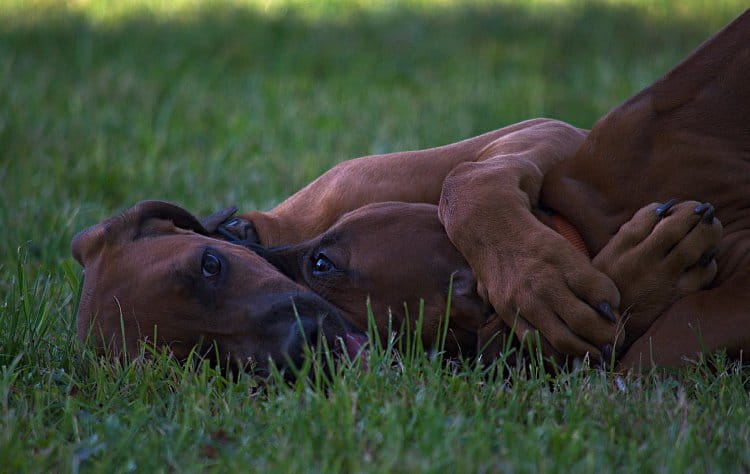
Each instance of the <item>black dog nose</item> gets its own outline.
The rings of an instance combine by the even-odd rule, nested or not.
[[[299,342],[313,346],[318,343],[318,337],[320,330],[320,326],[318,316],[305,314],[306,315],[300,315],[298,319],[293,323],[290,329],[290,337],[297,337],[303,339]]]
[[[336,332],[340,332],[343,324],[338,309],[316,294],[311,294],[293,299],[293,308],[296,310],[295,319],[298,319],[297,323],[308,343],[315,345],[319,342],[320,333],[327,333],[332,329]]]
[[[338,310],[324,299],[314,293],[305,293],[300,295],[294,296],[291,300],[292,307],[300,317],[305,316],[316,319],[326,315],[338,315]]]
[[[338,310],[319,296],[313,293],[292,296],[289,301],[287,321],[289,325],[286,344],[287,348],[292,351],[299,349],[305,344],[313,346],[319,344],[321,334],[325,335],[332,329],[336,332],[340,332],[342,326]]]

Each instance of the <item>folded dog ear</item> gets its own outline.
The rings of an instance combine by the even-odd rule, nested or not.
[[[129,215],[133,214],[138,227],[142,226],[148,219],[159,219],[172,221],[175,226],[183,229],[190,230],[207,236],[209,233],[198,218],[183,208],[174,204],[165,201],[153,200],[147,200],[139,203],[124,214]],[[137,234],[132,238],[137,238]]]
[[[86,262],[91,254],[98,253],[104,240],[104,229],[100,224],[96,224],[81,231],[75,235],[71,242],[71,252],[73,257],[80,265],[85,267]]]
[[[169,202],[154,200],[140,202],[120,215],[112,217],[77,234],[73,239],[71,245],[71,250],[74,257],[81,265],[85,266],[85,262],[92,256],[100,252],[104,244],[112,244],[123,243],[135,240],[142,236],[145,224],[154,219],[171,221],[174,226],[204,235],[210,234],[198,218],[183,208]]]

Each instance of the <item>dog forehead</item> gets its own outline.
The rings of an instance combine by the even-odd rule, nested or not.
[[[415,231],[424,233],[433,232],[443,235],[444,231],[438,216],[437,206],[427,204],[417,203],[385,202],[365,206],[344,216],[337,227],[341,229],[354,229],[365,234],[368,230],[376,235],[395,234],[402,236],[407,236]]]

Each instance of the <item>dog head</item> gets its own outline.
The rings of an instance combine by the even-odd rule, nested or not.
[[[422,338],[426,348],[433,346],[438,342],[440,321],[445,319],[450,291],[449,328],[444,347],[448,353],[472,355],[476,348],[476,333],[488,312],[488,307],[477,295],[475,278],[467,263],[448,238],[438,218],[437,207],[433,205],[390,202],[368,205],[344,215],[327,231],[314,239],[297,245],[261,250],[266,259],[291,278],[316,292],[340,310],[343,317],[360,330],[366,330],[368,322],[368,300],[381,338],[387,337],[389,325],[394,332],[406,327],[415,328],[422,307]]]
[[[79,233],[72,241],[72,254],[84,268],[84,284],[77,317],[78,338],[94,343],[98,350],[116,355],[139,353],[139,343],[145,342],[168,347],[177,358],[184,359],[195,346],[210,348],[222,358],[242,365],[253,364],[260,370],[266,369],[269,359],[282,366],[290,362],[300,363],[305,343],[315,344],[321,334],[330,342],[349,333],[348,325],[340,318],[338,311],[316,294],[285,276],[261,257],[241,246],[209,237],[208,221],[202,222],[181,207],[161,201],[145,201],[117,216],[110,218]]]

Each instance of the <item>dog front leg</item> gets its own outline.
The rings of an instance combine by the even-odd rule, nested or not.
[[[537,205],[544,175],[553,165],[573,155],[585,136],[584,132],[561,122],[549,122],[515,132],[494,142],[483,151],[480,161],[458,165],[445,180],[439,207],[440,217],[451,240],[467,259],[478,280],[480,294],[489,301],[508,326],[517,328],[517,335],[522,339],[530,327],[537,329],[543,338],[542,348],[550,348],[545,355],[582,356],[589,354],[599,359],[603,347],[606,356],[615,342],[616,328],[615,314],[620,300],[618,289],[609,277],[594,268],[589,260],[562,236],[543,224],[533,215],[532,210]]]
[[[249,212],[238,216],[252,223],[258,241],[261,245],[269,246],[298,243],[313,237],[328,229],[341,215],[370,203],[392,201],[438,204],[444,179],[460,163],[478,160],[482,152],[487,146],[500,138],[521,130],[552,122],[548,119],[534,119],[515,124],[456,143],[430,149],[368,156],[342,162],[268,212]]]

